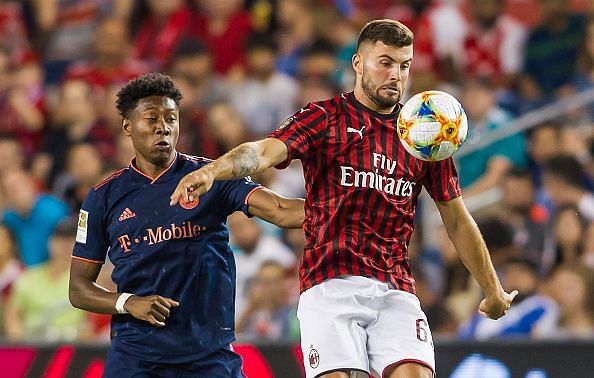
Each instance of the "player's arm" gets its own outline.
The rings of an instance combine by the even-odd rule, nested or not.
[[[122,293],[112,292],[95,283],[103,264],[101,264],[82,260],[77,258],[73,258],[71,264],[69,290],[69,298],[72,305],[83,310],[97,313],[116,314],[120,313],[116,310],[116,303]],[[166,318],[170,316],[170,309],[179,305],[177,302],[171,299],[155,295],[144,297],[132,295],[127,299],[123,305],[123,309],[128,313],[138,319],[146,321],[155,326],[164,326]]]
[[[436,201],[437,206],[448,234],[463,262],[485,293],[485,298],[481,303],[479,309],[482,314],[493,319],[497,319],[504,315],[510,306],[513,299],[517,294],[515,290],[510,294],[503,290],[491,261],[489,253],[477,226],[464,204],[461,197],[457,197],[448,201]]]
[[[243,143],[217,159],[213,162],[197,170],[186,175],[180,182],[171,196],[171,205],[177,204],[182,195],[186,201],[190,201],[188,191],[192,191],[192,195],[201,195],[209,190],[215,180],[226,180],[237,179],[261,172],[286,160],[288,156],[288,147],[281,141],[274,138],[267,138],[258,141]]]
[[[295,198],[285,198],[266,188],[262,188],[254,192],[248,199],[249,212],[256,216],[280,227],[289,228],[301,228],[304,221],[304,200]]]

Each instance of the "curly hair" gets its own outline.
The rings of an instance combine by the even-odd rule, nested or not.
[[[179,106],[180,101],[183,97],[179,89],[169,76],[159,73],[149,73],[140,76],[130,81],[119,90],[117,94],[116,106],[120,115],[126,117],[129,111],[133,109],[137,104],[138,100],[152,96],[164,96],[170,98],[175,101],[176,105]]]

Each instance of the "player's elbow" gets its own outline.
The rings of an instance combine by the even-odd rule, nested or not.
[[[72,306],[76,308],[82,309],[82,297],[80,293],[80,290],[77,290],[76,286],[71,281],[69,285],[69,289],[68,294],[69,300]]]

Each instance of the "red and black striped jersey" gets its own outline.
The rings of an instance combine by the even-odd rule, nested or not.
[[[391,114],[382,114],[365,107],[349,92],[325,101],[311,103],[290,117],[269,136],[284,141],[288,148],[288,159],[276,167],[284,169],[292,159],[300,159],[303,165],[306,187],[305,218],[304,229],[307,240],[300,268],[300,286],[303,291],[330,278],[353,275],[371,277],[391,284],[397,289],[415,293],[415,283],[409,267],[407,249],[414,227],[414,218],[418,195],[424,186],[434,200],[446,201],[461,195],[457,172],[451,158],[438,162],[426,162],[415,158],[406,152],[397,135],[396,122],[400,106]]]

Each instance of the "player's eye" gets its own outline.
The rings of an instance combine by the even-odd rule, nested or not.
[[[158,119],[155,117],[147,117],[146,119],[150,120],[150,121],[154,122]]]
[[[385,67],[387,67],[391,66],[391,62],[387,61],[381,61],[383,62],[379,62]]]

